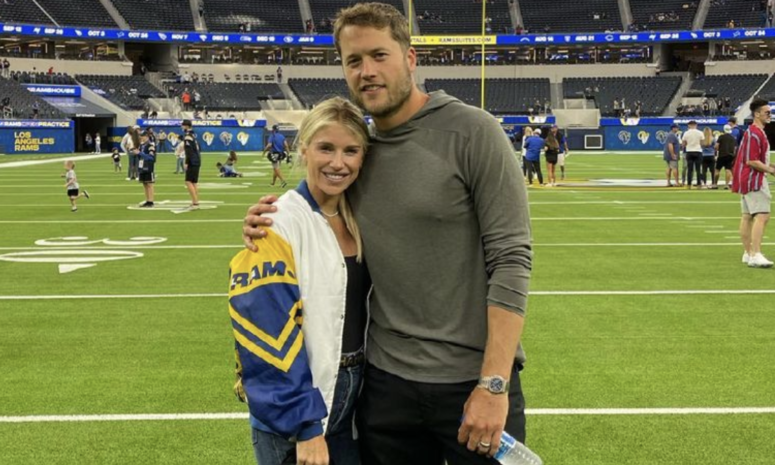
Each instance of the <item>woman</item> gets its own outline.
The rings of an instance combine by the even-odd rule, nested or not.
[[[522,146],[521,155],[522,155],[521,159],[523,172],[524,177],[527,179],[528,175],[528,166],[526,158],[526,145],[527,139],[533,135],[533,131],[531,127],[527,126],[523,127],[522,141],[521,139]]]
[[[555,188],[556,184],[555,167],[558,161],[560,145],[555,135],[550,131],[547,136],[545,143],[546,143],[545,156],[548,174],[548,185]]]
[[[703,188],[715,188],[713,186],[717,186],[717,182],[715,174],[716,139],[711,128],[707,127],[703,130],[704,138],[702,145],[702,162],[701,183]],[[712,182],[710,187],[708,187],[707,180],[707,174],[709,170],[710,172]]]
[[[286,192],[277,202],[278,212],[272,215],[273,225],[266,238],[255,241],[259,252],[243,251],[233,258],[230,265],[229,310],[236,342],[237,374],[236,393],[250,408],[255,457],[260,465],[311,464],[359,465],[359,456],[352,429],[354,406],[361,380],[367,315],[365,305],[370,279],[363,260],[360,235],[345,194],[346,189],[357,179],[367,146],[368,131],[360,111],[346,99],[334,98],[319,105],[304,119],[299,134],[302,163],[306,165],[306,178],[296,190]]]
[[[122,149],[128,156],[128,171],[126,180],[133,180],[138,179],[139,175],[138,172],[139,154],[140,140],[137,131],[137,127],[129,126],[125,135],[122,139],[120,145]]]

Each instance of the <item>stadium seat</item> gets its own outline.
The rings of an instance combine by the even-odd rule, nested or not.
[[[751,27],[759,27],[764,25],[766,17],[764,11],[762,10],[760,0],[711,0],[709,12],[704,25],[704,29],[713,29],[726,28],[730,20],[734,21],[736,26]]]
[[[93,90],[95,90],[103,97],[126,109],[135,110],[142,110],[146,105],[146,99],[151,98],[167,98],[163,92],[141,76],[75,75],[76,80]]]
[[[613,104],[615,99],[624,99],[626,107],[632,109],[636,101],[642,102],[641,116],[658,116],[662,115],[680,87],[682,81],[681,77],[670,77],[612,77],[590,78],[564,78],[563,83],[563,95],[567,98],[575,98],[586,94],[595,99],[602,116],[611,117],[617,116]],[[590,93],[586,93],[588,89],[593,91]],[[598,92],[593,92],[597,87]]]
[[[303,79],[294,78],[287,81],[289,85],[300,101],[306,108],[311,108],[322,100],[337,96],[348,98],[349,92],[346,82],[342,79],[303,78]]]
[[[480,34],[482,30],[481,3],[476,3],[471,0],[415,0],[414,5],[414,14],[418,19],[418,24],[421,34],[425,35],[448,34]],[[487,16],[491,18],[490,28],[493,34],[512,33],[514,29],[511,19],[508,2],[504,0],[494,2],[490,1],[487,5]]]
[[[485,106],[487,111],[494,114],[519,114],[542,113],[537,107],[541,107],[551,99],[550,82],[548,78],[530,78],[528,79],[487,79],[485,89]],[[468,104],[479,107],[481,102],[481,84],[479,79],[426,79],[425,86],[428,92],[442,90]]]
[[[523,26],[531,32],[540,33],[548,26],[551,32],[600,32],[608,30],[622,30],[622,23],[617,0],[586,0],[582,2],[568,2],[563,5],[561,15],[555,8],[546,8],[546,0],[519,0],[522,17],[524,22]]]
[[[764,74],[757,74],[753,75],[721,75],[707,76],[696,80],[692,83],[691,90],[695,91],[699,90],[711,95],[722,98],[730,97],[731,102],[731,107],[733,111],[752,96],[764,83],[768,76]]]
[[[33,106],[37,101],[38,107],[38,119],[67,119],[66,115],[56,108],[50,105],[43,99],[30,92],[17,81],[14,79],[0,79],[0,94],[5,98],[9,98],[12,117],[24,119],[32,117],[33,111]]]
[[[691,29],[692,25],[697,9],[698,0],[630,0],[631,9],[634,21],[637,25],[643,29],[650,30],[674,30],[678,29],[685,30]]]
[[[178,0],[110,0],[132,29],[153,30],[166,30],[191,31],[195,30],[191,9],[188,1],[182,2]]]
[[[245,1],[223,0],[204,0],[206,24],[211,31],[230,32],[239,31],[240,25],[250,24],[251,32],[270,33],[300,33],[305,32],[298,0],[261,0]]]
[[[37,0],[37,2],[59,25],[66,26],[80,26],[114,28],[119,27],[113,20],[108,12],[99,0],[80,0],[68,2],[63,2],[60,0]]]

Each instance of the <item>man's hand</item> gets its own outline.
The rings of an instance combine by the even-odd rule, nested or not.
[[[296,446],[297,458],[297,465],[329,465],[329,456],[326,442],[324,436],[320,435],[306,441],[299,441]]]
[[[259,239],[266,236],[266,232],[263,228],[269,227],[273,224],[271,219],[262,217],[261,215],[272,212],[276,212],[277,208],[272,204],[276,202],[278,198],[274,195],[268,195],[261,198],[258,203],[249,208],[244,219],[243,230],[243,241],[246,247],[253,252],[257,252],[258,249],[253,242],[254,239]]]
[[[458,443],[467,446],[468,450],[492,457],[498,450],[501,436],[505,426],[508,414],[509,404],[508,394],[493,394],[484,389],[475,388],[464,406],[464,419],[459,430]]]

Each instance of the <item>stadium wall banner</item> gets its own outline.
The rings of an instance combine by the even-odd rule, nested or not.
[[[641,127],[625,126],[604,126],[605,150],[612,151],[659,151],[663,150],[665,141],[670,131],[670,124],[659,126],[645,126]],[[699,123],[699,129],[704,129],[704,127],[709,127],[714,131],[714,135],[717,136],[723,131],[723,125]]]
[[[17,154],[73,153],[75,144],[74,131],[71,121],[2,121],[0,125],[0,153],[11,155]],[[11,123],[26,123],[19,126],[12,126]],[[69,124],[48,124],[46,123],[71,123]]]
[[[555,124],[556,120],[555,116],[551,115],[542,115],[540,116],[504,116],[496,117],[502,125],[551,125]]]
[[[718,117],[655,117],[633,118],[601,118],[600,122],[600,126],[669,126],[673,124],[685,125],[694,120],[699,125],[723,125],[728,123],[728,118],[723,116]]]
[[[738,41],[775,37],[775,28],[737,28],[719,30],[697,31],[641,32],[636,33],[622,32],[583,34],[536,34],[484,36],[462,36],[462,40],[454,36],[417,36],[412,38],[414,45],[459,45],[482,44],[517,46],[585,44],[638,44],[709,41]],[[99,29],[84,27],[51,27],[36,25],[0,23],[0,34],[57,38],[63,38],[178,43],[263,44],[285,46],[316,46],[333,47],[333,39],[332,35],[303,35],[239,33],[235,34],[221,33],[154,31],[145,31],[110,29]]]
[[[252,128],[262,128],[267,126],[267,120],[237,119],[211,119],[209,120],[192,120],[192,125],[194,128],[213,127],[229,127]],[[137,119],[137,125],[141,127],[171,127],[180,128],[183,119]]]
[[[81,87],[77,85],[64,85],[42,84],[22,84],[28,91],[40,96],[59,97],[81,97]]]
[[[226,152],[233,150],[238,152],[245,151],[261,151],[264,147],[264,127],[239,127],[195,126],[193,130],[199,142],[201,152]],[[180,125],[146,125],[145,128],[152,128],[157,137],[164,132],[167,136],[169,152],[179,143],[182,132]],[[108,136],[111,149],[120,147],[121,140],[126,133],[126,128],[109,128]]]

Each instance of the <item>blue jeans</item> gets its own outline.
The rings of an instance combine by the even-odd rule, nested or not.
[[[328,420],[326,439],[331,465],[360,465],[360,459],[357,442],[353,437],[353,420],[355,405],[361,385],[363,373],[363,366],[348,368],[340,368],[335,388],[333,402]],[[252,440],[256,459],[259,465],[296,465],[296,444],[275,434],[252,428]]]
[[[183,158],[178,158],[176,164],[176,169],[175,174],[181,173],[185,172],[184,165],[185,159]]]

